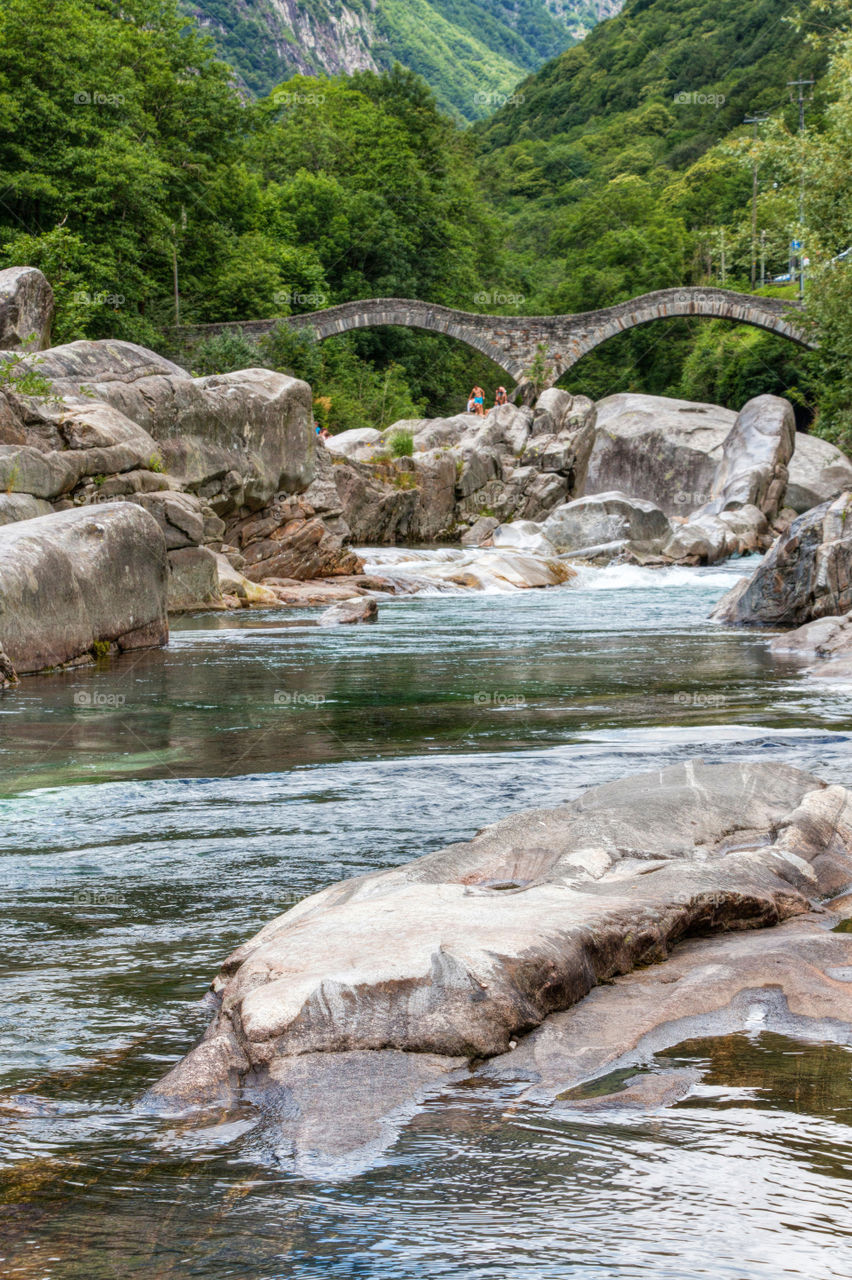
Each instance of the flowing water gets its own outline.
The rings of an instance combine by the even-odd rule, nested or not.
[[[0,1275],[29,1280],[192,1277],[270,1280],[274,1277],[581,1277],[585,1280],[758,1280],[849,1276],[852,1055],[841,1046],[745,1035],[685,1044],[649,1067],[699,1066],[702,1082],[689,1098],[662,1113],[605,1120],[512,1102],[512,1087],[450,1087],[431,1099],[378,1161],[345,1177],[308,1177],[252,1146],[250,1116],[198,1130],[134,1111],[133,1100],[191,1045],[210,1017],[201,997],[221,958],[272,916],[327,881],[395,864],[463,837],[513,810],[568,800],[590,785],[690,757],[787,760],[833,781],[849,783],[852,689],[811,683],[770,658],[763,634],[728,632],[705,621],[710,606],[748,565],[700,570],[583,569],[573,584],[545,591],[461,591],[429,579],[426,593],[388,598],[374,627],[319,629],[315,611],[194,615],[176,624],[169,648],[25,682],[0,702],[3,994],[0,1015]],[[409,582],[447,554],[384,552],[374,566]]]

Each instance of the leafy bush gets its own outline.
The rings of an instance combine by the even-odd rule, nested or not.
[[[197,376],[206,376],[232,372],[247,368],[258,367],[262,362],[258,346],[239,332],[223,332],[199,343],[191,353],[193,373]]]
[[[388,442],[388,446],[392,457],[397,457],[412,456],[414,452],[414,441],[412,433],[404,430],[398,430],[390,435]]]

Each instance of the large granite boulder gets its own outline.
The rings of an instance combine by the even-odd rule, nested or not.
[[[637,543],[647,548],[659,548],[672,532],[669,521],[660,509],[652,503],[630,497],[622,492],[610,492],[588,496],[560,506],[553,511],[543,523],[541,532],[559,552],[579,552],[594,546],[619,542]]]
[[[64,397],[87,395],[111,405],[155,440],[164,468],[186,488],[211,503],[221,516],[244,506],[258,511],[280,491],[299,492],[307,488],[313,478],[315,438],[310,387],[304,382],[268,370],[254,369],[195,379],[176,364],[133,343],[118,341],[81,341],[53,348],[38,357],[38,371],[49,379],[57,395]]]
[[[737,415],[734,425],[723,443],[721,456],[712,482],[710,499],[700,510],[700,515],[718,515],[725,511],[747,506],[755,507],[770,520],[777,515],[787,486],[787,464],[793,455],[795,440],[795,416],[791,404],[785,399],[772,395],[759,395],[748,402]]]
[[[399,1066],[411,1056],[430,1055],[437,1074],[465,1061],[503,1055],[550,1017],[577,1004],[599,983],[663,959],[687,935],[755,929],[809,913],[812,903],[839,891],[852,877],[852,796],[783,764],[706,764],[694,761],[594,788],[569,805],[518,814],[487,828],[469,842],[453,845],[405,865],[340,883],[313,895],[273,921],[227,958],[212,987],[218,1010],[202,1041],[149,1093],[147,1101],[165,1106],[235,1103],[253,1091],[285,1097],[295,1064],[319,1079],[351,1055],[369,1053],[378,1080],[386,1054]]]
[[[852,607],[852,493],[847,492],[836,499],[811,510],[795,519],[786,533],[780,536],[751,576],[742,580],[718,602],[711,615],[715,621],[736,625],[791,627],[828,615],[847,613]]]
[[[163,644],[168,640],[166,546],[156,519],[135,505],[120,503],[70,510],[8,524],[0,528],[0,642],[18,673],[32,672],[74,661],[92,653],[95,645],[112,645],[123,650]]]
[[[852,490],[852,461],[834,445],[816,436],[797,432],[794,453],[788,465],[788,482],[784,500],[785,505],[800,514],[836,497],[845,490]]]
[[[593,495],[614,490],[655,504],[668,516],[685,516],[709,501],[725,441],[737,421],[734,412],[713,405],[632,393],[617,393],[596,403],[595,439],[588,465],[584,494]]]
[[[54,298],[51,286],[40,270],[28,266],[17,266],[0,271],[0,350],[41,350],[49,346],[50,332],[54,311]]]

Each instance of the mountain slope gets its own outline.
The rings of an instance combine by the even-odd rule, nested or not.
[[[524,296],[529,312],[581,311],[606,306],[654,289],[710,283],[748,289],[757,242],[752,237],[752,166],[747,148],[753,134],[743,117],[768,114],[777,122],[762,131],[798,129],[798,110],[790,100],[789,80],[821,77],[825,53],[806,40],[809,31],[826,32],[836,18],[797,0],[628,0],[622,12],[518,85],[517,100],[474,128],[480,144],[480,181],[508,232],[514,274],[503,287]],[[577,380],[599,394],[627,387],[682,394],[691,390],[680,379],[692,344],[706,340],[705,322],[674,321],[620,336],[578,365]],[[797,239],[797,183],[789,192],[780,166],[766,162],[758,168],[757,229],[768,277],[788,271],[791,240]],[[783,389],[795,351],[781,341],[751,331],[731,337],[754,355],[753,373],[771,389],[770,366],[779,372],[775,389]],[[806,114],[810,125],[819,122],[824,97],[818,83]]]
[[[618,11],[623,0],[185,0],[185,7],[208,33],[250,91],[263,95],[294,74],[334,74],[385,69],[397,61],[422,75],[432,87],[442,107],[468,120],[487,115],[511,93],[520,78],[583,37],[599,20]]]

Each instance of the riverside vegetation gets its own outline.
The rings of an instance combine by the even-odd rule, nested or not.
[[[55,341],[116,335],[176,356],[174,285],[177,273],[181,322],[271,317],[365,296],[410,296],[475,310],[521,312],[587,309],[660,287],[708,282],[750,288],[752,165],[758,165],[758,227],[765,232],[767,275],[786,272],[791,238],[805,238],[809,258],[808,309],[823,346],[811,357],[766,334],[707,322],[675,320],[622,336],[582,362],[568,385],[596,397],[624,388],[706,399],[737,409],[755,392],[781,392],[794,400],[801,423],[815,417],[816,430],[845,443],[850,429],[850,261],[832,261],[852,243],[852,203],[845,183],[852,112],[849,0],[795,4],[788,0],[637,0],[519,86],[517,98],[471,133],[444,116],[428,87],[408,70],[287,80],[285,93],[245,100],[211,46],[168,0],[131,0],[120,7],[87,0],[48,0],[35,11],[23,0],[10,0],[0,16],[0,171],[6,193],[0,215],[0,262],[38,265],[53,283],[58,303]],[[198,373],[222,372],[259,363],[301,376],[313,384],[320,419],[338,430],[457,410],[467,385],[501,380],[484,359],[438,336],[381,329],[314,345],[283,330],[261,349],[229,335],[193,353]],[[785,82],[793,77],[816,80],[802,141]],[[755,147],[744,113],[770,114]],[[802,228],[797,205],[803,174],[807,197]]]

